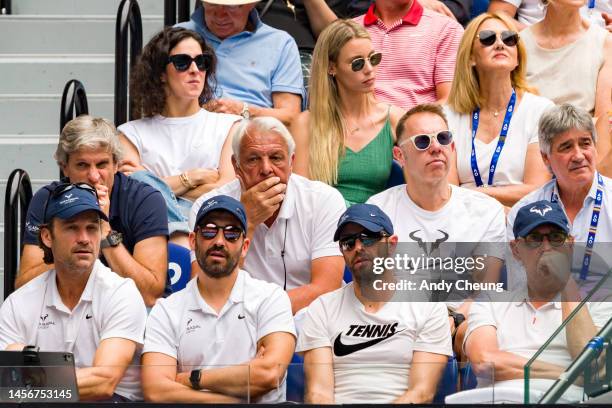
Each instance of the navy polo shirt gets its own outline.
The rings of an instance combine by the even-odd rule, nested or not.
[[[160,192],[148,184],[132,179],[119,172],[115,174],[109,213],[110,225],[113,230],[123,234],[123,244],[132,255],[137,242],[155,236],[168,236],[168,225],[166,204]],[[44,208],[50,194],[60,182],[56,181],[38,190],[32,199],[27,212],[24,244],[38,245],[38,236],[39,225],[43,222]]]

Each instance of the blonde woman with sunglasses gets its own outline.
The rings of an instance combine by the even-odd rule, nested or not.
[[[304,112],[293,122],[291,130],[296,142],[296,153],[293,169],[296,173],[334,186],[341,192],[348,204],[363,203],[372,195],[384,190],[390,173],[393,157],[393,146],[396,140],[394,129],[402,113],[401,109],[376,101],[374,94],[377,67],[383,57],[381,53],[374,50],[368,33],[363,27],[351,20],[337,20],[325,29],[319,37],[314,51],[310,87],[309,111]]]
[[[449,127],[455,138],[456,152],[449,176],[449,181],[460,186],[476,189],[496,199],[508,208],[528,193],[545,183],[550,177],[540,155],[538,142],[537,125],[542,112],[553,103],[547,99],[536,95],[534,90],[529,87],[525,78],[526,58],[525,48],[512,20],[503,14],[485,13],[477,17],[467,26],[459,48],[454,79],[445,111],[448,118]]]

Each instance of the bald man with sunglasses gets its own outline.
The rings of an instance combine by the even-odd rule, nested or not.
[[[497,242],[505,242],[505,216],[503,206],[494,199],[482,193],[449,184],[447,178],[455,147],[452,134],[448,129],[448,124],[441,107],[435,104],[422,104],[408,111],[399,121],[396,132],[398,145],[394,149],[394,156],[402,166],[406,184],[393,187],[369,198],[368,202],[379,206],[390,218],[393,223],[400,242],[415,242],[427,248],[446,242],[469,242],[475,244],[463,247],[471,250],[470,256],[487,254],[485,279],[497,281],[505,249],[500,245],[490,245]],[[455,325],[459,326],[467,314],[469,302],[447,302],[452,318],[452,331],[455,335]],[[455,344],[455,350],[460,351],[460,337]]]

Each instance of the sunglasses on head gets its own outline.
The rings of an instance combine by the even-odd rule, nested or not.
[[[478,33],[478,37],[481,44],[486,47],[492,46],[496,42],[497,36],[497,32],[490,30],[484,30]],[[505,45],[509,47],[516,46],[519,38],[518,34],[514,31],[509,30],[505,30],[500,33],[500,39]]]
[[[200,54],[194,57],[186,54],[176,54],[168,57],[168,64],[172,63],[177,71],[182,72],[187,71],[194,61],[199,71],[206,71],[210,69],[212,62],[212,56],[209,54]]]
[[[50,201],[59,197],[63,194],[75,188],[87,191],[91,193],[98,199],[97,190],[92,186],[86,183],[60,183],[52,190],[45,204],[43,215],[43,219],[47,222],[48,220],[46,219],[47,209]]]
[[[376,66],[379,65],[382,59],[382,52],[375,52],[371,54],[366,58],[362,57],[355,58],[351,62],[351,67],[352,71],[357,72],[362,70],[365,66],[366,60],[369,61],[372,66]]]
[[[342,251],[350,251],[354,249],[356,244],[357,239],[361,242],[364,247],[370,247],[374,245],[387,235],[383,233],[371,233],[361,232],[350,236],[344,237],[339,240],[339,246]]]
[[[409,141],[411,141],[416,149],[420,151],[424,151],[429,148],[434,138],[436,139],[441,146],[445,146],[450,145],[453,139],[451,131],[444,130],[437,133],[427,134],[423,134],[415,135],[410,137],[399,145],[400,147]]]
[[[545,234],[534,232],[528,234],[523,238],[527,247],[533,249],[537,248],[541,246],[545,237],[552,247],[559,247],[563,245],[568,239],[568,235],[561,231],[554,231],[547,234]]]
[[[240,237],[243,233],[243,230],[239,227],[231,225],[223,226],[218,226],[212,223],[208,223],[203,226],[198,227],[198,231],[201,237],[207,240],[214,239],[217,235],[219,230],[222,231],[225,240],[229,242],[236,242]]]

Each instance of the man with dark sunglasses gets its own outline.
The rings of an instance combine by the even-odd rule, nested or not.
[[[198,212],[194,229],[190,236],[190,243],[200,267],[196,277],[190,281],[185,289],[159,301],[152,310],[147,322],[142,374],[143,388],[146,400],[158,402],[191,403],[215,403],[248,402],[277,403],[285,400],[285,371],[294,352],[296,336],[290,302],[286,293],[277,285],[252,278],[249,273],[240,268],[240,262],[249,250],[250,241],[247,237],[248,226],[245,208],[240,202],[228,196],[220,195],[206,200]]]
[[[255,6],[261,0],[206,0],[193,13],[189,22],[179,23],[177,26],[197,31],[215,51],[218,63],[216,76],[218,85],[217,100],[206,107],[216,112],[236,114],[244,117],[271,116],[276,117],[288,125],[301,110],[301,103],[305,96],[299,52],[295,40],[285,32],[271,27],[261,22]]]
[[[98,261],[102,236],[101,225],[109,219],[100,206],[94,189],[86,185],[65,184],[51,194],[45,206],[45,215],[38,233],[39,245],[44,254],[45,263],[53,267],[12,293],[4,302],[0,311],[0,349],[21,350],[27,345],[37,346],[42,351],[64,351],[74,353],[77,383],[80,400],[104,400],[116,402],[142,399],[138,366],[142,349],[146,315],[145,305],[133,280],[121,277]]]
[[[115,127],[105,119],[83,115],[67,123],[59,138],[55,158],[65,177],[42,188],[33,196],[27,212],[23,254],[20,263],[20,270],[14,285],[18,288],[53,266],[43,263],[43,254],[37,243],[38,230],[44,219],[45,205],[49,197],[66,183],[87,183],[95,189],[101,208],[109,220],[102,220],[102,235],[100,255],[102,261],[120,276],[132,278],[141,292],[147,306],[152,306],[163,293],[166,285],[167,269],[167,248],[168,226],[166,205],[161,193],[149,185],[130,178],[117,171],[122,152]]]
[[[479,387],[491,385],[491,380],[507,389],[515,389],[516,400],[507,402],[523,403],[524,365],[553,334],[578,306],[582,299],[577,282],[571,271],[571,260],[574,247],[574,240],[570,233],[569,221],[558,203],[542,200],[525,205],[518,210],[513,226],[515,239],[510,242],[512,254],[525,268],[527,277],[524,285],[498,298],[481,299],[474,302],[470,309],[464,348],[478,378]],[[605,294],[601,291],[594,294],[593,301],[580,309],[560,335],[555,336],[530,369],[530,392],[548,390],[552,384],[572,362],[612,315],[612,302],[605,301]],[[572,385],[560,402],[566,403],[579,401],[582,397],[583,389]],[[451,402],[491,403],[491,400],[474,400],[467,398]]]
[[[505,218],[503,206],[496,200],[482,193],[450,184],[447,179],[455,148],[445,115],[439,105],[425,103],[410,110],[399,120],[396,132],[398,146],[394,147],[394,156],[402,166],[406,184],[393,187],[369,198],[368,202],[377,205],[388,214],[395,226],[400,242],[414,242],[425,249],[426,255],[436,255],[434,249],[445,243],[474,243],[460,246],[465,256],[487,255],[486,262],[487,276],[496,281],[504,256],[504,247],[493,243],[505,242]],[[460,324],[467,313],[470,303],[457,301],[446,303],[454,315],[453,323]],[[455,350],[460,351],[461,336],[455,344]]]
[[[430,403],[433,399],[437,385],[452,350],[449,326],[446,309],[443,303],[431,302],[403,302],[394,297],[393,291],[381,288],[376,281],[390,282],[394,281],[392,269],[375,272],[376,259],[385,259],[393,256],[398,239],[390,219],[378,206],[367,204],[354,204],[340,217],[334,238],[338,242],[354,280],[342,288],[319,297],[307,309],[300,328],[297,351],[304,353],[304,365],[306,380],[305,402],[314,404],[375,403]]]

